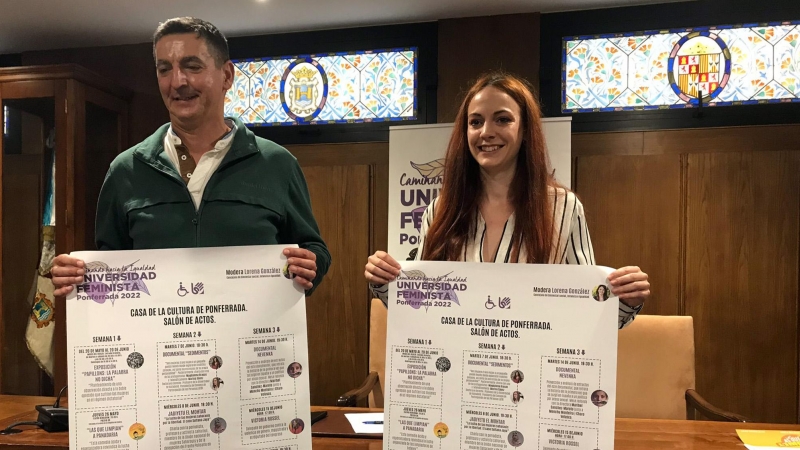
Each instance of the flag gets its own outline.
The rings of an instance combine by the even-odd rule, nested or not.
[[[54,130],[52,130],[46,144],[49,150],[50,162],[44,200],[42,231],[42,248],[39,266],[36,270],[28,299],[30,311],[26,332],[26,342],[29,350],[39,365],[49,376],[53,378],[54,368],[54,349],[53,340],[55,325],[53,321],[56,312],[55,307],[54,286],[50,277],[50,273],[55,255],[55,226],[54,203],[55,169]]]

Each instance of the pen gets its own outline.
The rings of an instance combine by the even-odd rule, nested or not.
[[[382,424],[385,422],[381,421],[366,421],[361,423],[365,424]]]

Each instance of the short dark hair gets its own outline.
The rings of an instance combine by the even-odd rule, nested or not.
[[[216,26],[204,20],[192,17],[176,17],[168,20],[160,24],[153,35],[153,49],[154,61],[156,58],[156,44],[164,37],[169,35],[194,33],[198,37],[205,41],[215,60],[216,66],[220,67],[230,59],[227,41],[225,37]]]

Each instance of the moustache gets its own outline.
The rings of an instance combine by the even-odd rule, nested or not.
[[[195,95],[199,95],[199,93],[193,89],[189,88],[180,88],[175,91],[177,96],[183,98],[190,97]]]

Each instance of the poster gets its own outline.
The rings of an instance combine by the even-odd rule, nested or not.
[[[285,246],[257,246],[180,249],[89,252],[72,253],[87,263],[83,283],[76,286],[67,299],[70,443],[72,449],[137,450],[244,449],[298,450],[311,448],[305,292],[286,276]]]
[[[606,298],[600,286],[608,286],[607,276],[613,269],[596,266],[491,264],[451,262],[404,261],[401,275],[390,286],[388,304],[384,450],[419,448],[485,450],[522,448],[546,450],[589,449],[613,450],[616,388],[618,298]]]

